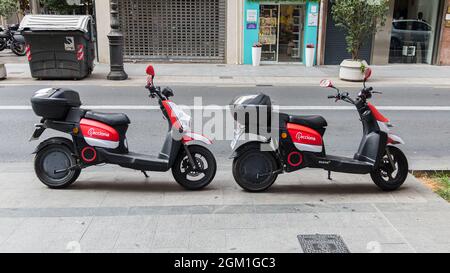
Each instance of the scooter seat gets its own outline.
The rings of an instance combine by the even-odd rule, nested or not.
[[[306,116],[300,115],[290,115],[289,118],[289,122],[292,123],[309,127],[313,129],[317,129],[318,130],[322,129],[328,125],[326,120],[321,116],[317,115],[310,115]]]
[[[126,125],[130,124],[130,121],[127,115],[122,113],[103,113],[91,111],[87,111],[85,114],[85,118],[94,120],[105,123],[106,124],[111,126],[115,126]]]

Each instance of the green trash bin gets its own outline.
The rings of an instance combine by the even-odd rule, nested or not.
[[[95,41],[91,16],[41,15],[26,15],[22,21],[19,28],[25,38],[26,44],[26,51],[32,77],[39,79],[82,79],[90,75],[94,69],[95,49]]]

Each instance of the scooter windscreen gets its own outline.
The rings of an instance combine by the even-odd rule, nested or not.
[[[180,123],[184,131],[189,131],[191,126],[191,116],[184,112],[178,105],[173,102],[168,102],[168,104],[172,110],[173,116],[174,114]]]

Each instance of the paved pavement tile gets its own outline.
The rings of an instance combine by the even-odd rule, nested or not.
[[[155,174],[149,182],[138,176],[127,176],[127,172],[102,173],[86,172],[78,183],[66,190],[50,190],[40,184],[31,172],[25,172],[18,176],[13,163],[8,169],[2,163],[0,177],[0,252],[263,252],[303,252],[296,236],[302,234],[336,234],[341,236],[351,252],[437,252],[450,250],[450,209],[449,205],[411,176],[399,191],[388,193],[379,191],[366,176],[336,174],[333,181],[325,180],[323,172],[306,170],[299,175],[280,176],[276,184],[268,192],[257,194],[244,192],[234,182],[230,173],[221,170],[211,188],[198,192],[186,191],[173,182],[170,174]]]

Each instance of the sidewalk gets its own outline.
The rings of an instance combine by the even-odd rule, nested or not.
[[[156,84],[167,85],[218,86],[248,86],[263,85],[286,86],[314,86],[319,84],[320,80],[325,78],[333,80],[338,86],[347,87],[360,86],[361,83],[346,82],[338,80],[339,66],[320,66],[308,68],[302,65],[291,65],[287,64],[265,65],[258,67],[247,65],[195,64],[165,64],[155,63]],[[374,72],[370,83],[378,86],[387,85],[391,86],[402,85],[417,85],[450,87],[450,66],[410,65],[388,65],[384,66],[371,66]],[[141,86],[145,81],[145,69],[148,64],[140,63],[127,63],[124,67],[130,78],[125,81],[107,81],[106,77],[109,71],[109,65],[97,64],[91,77],[80,81],[76,81],[76,85],[90,85]],[[31,78],[29,67],[25,59],[9,57],[2,59],[6,56],[0,55],[0,61],[7,62],[8,80],[2,81],[2,85],[47,85],[51,84],[66,85],[73,85],[74,81],[41,81]]]
[[[381,192],[370,180],[369,176],[333,174],[333,181],[327,181],[325,172],[314,170],[305,170],[295,174],[282,175],[268,192],[256,194],[242,191],[233,180],[229,166],[221,166],[213,183],[203,191],[185,191],[174,182],[170,174],[151,173],[147,181],[140,173],[112,167],[94,168],[83,171],[79,180],[68,190],[49,190],[35,178],[31,163],[2,163],[0,170],[0,252],[67,252],[71,251],[96,252],[303,252],[296,235],[321,234],[335,234],[341,236],[351,252],[450,252],[450,205],[411,176],[399,191],[389,193]]]

